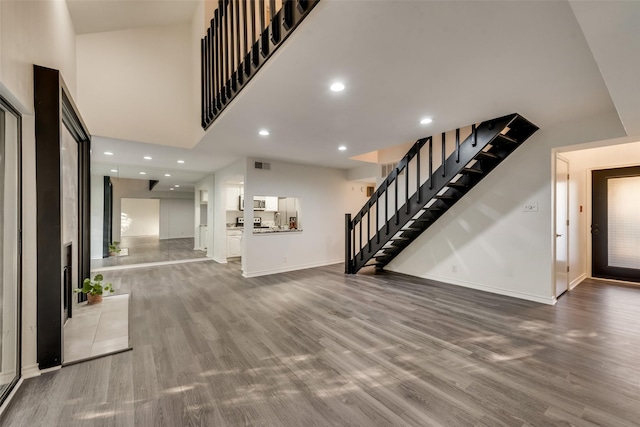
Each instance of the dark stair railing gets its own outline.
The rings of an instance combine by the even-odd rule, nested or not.
[[[371,266],[382,269],[521,144],[537,131],[538,127],[516,113],[441,134],[439,144],[431,137],[422,138],[416,142],[354,218],[348,213],[345,218],[345,273],[356,274],[362,267]]]
[[[320,0],[279,0],[283,7],[276,11],[276,0],[269,0],[269,22],[267,22],[265,0],[219,0],[218,5],[205,36],[201,41],[201,126],[206,130],[263,65],[309,13]]]

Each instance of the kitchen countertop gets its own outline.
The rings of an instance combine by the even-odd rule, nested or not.
[[[263,228],[259,229],[255,229],[253,230],[253,234],[266,234],[285,233],[290,233],[301,232],[304,230],[300,229],[284,229],[266,228]]]

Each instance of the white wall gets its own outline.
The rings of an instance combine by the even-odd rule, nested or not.
[[[345,213],[358,211],[362,206],[362,197],[358,188],[348,182],[346,170],[335,169],[275,161],[271,161],[271,170],[257,170],[253,168],[254,161],[264,161],[261,159],[248,159],[245,186],[245,199],[250,200],[255,196],[298,197],[304,210],[301,215],[302,232],[294,233],[254,234],[245,230],[243,237],[243,275],[249,277],[343,262],[344,258],[344,229]],[[251,223],[254,212],[245,210],[245,223]]]
[[[78,105],[85,121],[94,135],[157,144],[190,147],[195,143],[195,130],[199,125],[198,97],[193,99],[194,66],[192,32],[190,25],[153,27],[79,35],[77,39],[78,65]]]
[[[577,151],[561,152],[562,156],[569,160],[570,166],[570,188],[569,195],[570,227],[570,281],[572,287],[579,283],[584,277],[591,277],[591,238],[590,229],[592,208],[591,191],[591,171],[596,170],[640,165],[640,142],[627,143]],[[580,213],[580,205],[583,209]]]
[[[554,303],[553,250],[553,213],[552,148],[625,135],[616,113],[612,113],[540,130],[491,173],[387,266],[389,270],[545,303]],[[539,212],[523,212],[523,204],[538,202]]]
[[[215,260],[220,263],[226,263],[227,244],[226,231],[227,214],[226,209],[227,182],[244,182],[246,177],[247,169],[247,159],[245,158],[220,170],[215,173],[214,186],[214,191],[209,191],[209,209],[213,209],[212,221],[208,222],[208,229],[212,234],[212,244],[208,246],[208,251],[212,251],[212,255]],[[244,211],[245,221],[248,223],[253,220],[253,211]],[[244,268],[245,261],[243,253],[242,263]],[[244,239],[242,245],[246,247]]]
[[[66,1],[42,1],[0,1],[0,93],[6,98],[23,114],[22,129],[23,158],[22,162],[23,188],[23,241],[22,296],[23,300],[22,325],[22,373],[26,377],[38,374],[36,358],[36,266],[36,210],[27,208],[36,205],[35,158],[35,142],[33,108],[33,64],[59,69],[71,93],[76,96],[75,36]]]
[[[121,237],[159,236],[160,214],[160,201],[157,199],[144,199],[122,198],[120,211],[121,217]],[[114,211],[114,215],[118,214]]]
[[[91,244],[91,259],[101,259],[103,256],[103,233],[104,211],[104,177],[97,175],[91,175],[91,192],[90,196],[91,204],[91,234],[90,238]]]
[[[192,200],[186,199],[160,199],[160,239],[183,238],[187,238],[194,237],[194,226],[195,210]]]
[[[195,240],[194,249],[201,249],[205,246],[207,249],[207,257],[214,258],[214,213],[215,199],[214,195],[215,189],[214,185],[215,181],[214,175],[209,175],[204,178],[195,184],[194,205],[195,215],[194,226]],[[203,222],[200,198],[200,191],[207,191],[208,197],[208,202],[206,206],[206,220]],[[199,224],[207,223],[206,242],[200,242]]]

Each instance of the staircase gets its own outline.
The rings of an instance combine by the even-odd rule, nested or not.
[[[523,117],[515,113],[443,134],[436,143],[432,136],[418,140],[353,219],[350,214],[346,214],[345,241],[345,273],[354,274],[364,267],[371,266],[382,269],[519,146],[539,129]]]

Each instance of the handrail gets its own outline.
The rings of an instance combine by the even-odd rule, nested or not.
[[[279,0],[281,8],[276,10],[276,0],[268,0],[268,15],[264,0],[218,0],[218,7],[215,11],[205,35],[201,41],[201,126],[206,130],[278,48],[308,14],[320,0]]]
[[[441,134],[441,163],[434,164],[434,138],[430,136],[417,140],[354,217],[346,215],[345,240],[345,272],[354,273],[368,263],[372,258],[376,258],[375,265],[380,268],[388,263],[404,248],[427,228],[519,145],[532,135],[539,128],[514,112],[508,115],[466,127],[463,136],[460,128]],[[421,152],[428,143],[428,164],[422,165]],[[428,168],[428,176],[422,182],[421,171]],[[404,172],[403,184],[399,175]]]

